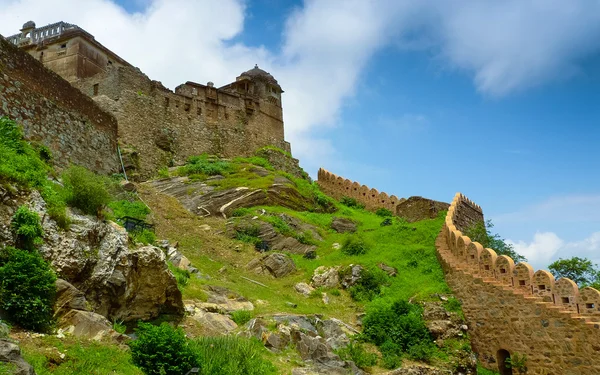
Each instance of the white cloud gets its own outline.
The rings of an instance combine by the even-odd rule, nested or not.
[[[488,95],[500,95],[577,74],[579,60],[598,51],[600,36],[600,2],[584,0],[508,0],[500,2],[471,0],[448,1],[444,0],[401,1],[395,0],[308,0],[287,19],[281,53],[232,42],[243,30],[246,13],[245,0],[136,0],[148,6],[138,13],[129,14],[110,0],[0,0],[0,34],[14,34],[26,20],[33,19],[39,26],[61,20],[78,24],[96,36],[99,41],[140,68],[153,79],[160,80],[171,88],[188,80],[201,82],[212,81],[219,85],[232,81],[236,75],[257,63],[274,74],[286,91],[284,103],[287,136],[304,165],[313,170],[335,157],[334,142],[319,135],[321,128],[335,126],[344,101],[354,95],[357,83],[366,65],[378,50],[390,45],[408,52],[421,48],[433,51],[441,64],[470,72],[478,90]],[[316,139],[321,149],[314,153]]]
[[[554,223],[579,223],[600,222],[600,195],[596,194],[588,194],[586,195],[572,195],[552,197],[542,202],[531,205],[517,211],[505,214],[497,215],[493,218],[494,223],[525,223],[551,221]]]

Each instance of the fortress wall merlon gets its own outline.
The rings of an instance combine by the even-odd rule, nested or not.
[[[463,304],[463,309],[471,330],[472,345],[484,366],[497,371],[497,352],[502,349],[514,353],[527,354],[528,374],[551,375],[595,375],[600,373],[600,291],[590,287],[579,289],[575,282],[567,278],[562,278],[556,281],[551,273],[545,270],[536,271],[527,263],[516,263],[510,257],[496,254],[495,250],[486,248],[462,234],[461,229],[477,220],[483,220],[482,208],[458,192],[454,197],[437,241],[438,255],[449,284]]]

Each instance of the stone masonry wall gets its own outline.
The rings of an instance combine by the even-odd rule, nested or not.
[[[445,224],[437,240],[438,257],[446,274],[446,280],[462,303],[464,313],[469,324],[472,345],[483,365],[491,370],[504,370],[500,361],[503,351],[527,356],[526,367],[529,375],[600,375],[600,292],[590,287],[580,289],[571,279],[563,278],[556,281],[548,271],[538,269],[536,273],[528,263],[515,264],[511,258],[497,255],[493,249],[484,249],[478,242],[473,242],[457,228],[467,220],[463,215],[481,212],[481,208],[459,193],[455,197],[448,212]]]
[[[271,145],[290,151],[290,146],[283,138],[283,121],[262,111],[269,105],[245,99],[234,93],[229,93],[212,87],[189,83],[179,86],[176,94],[156,81],[152,81],[138,69],[131,67],[119,67],[73,83],[77,87],[97,101],[98,105],[117,116],[119,128],[119,140],[125,153],[126,168],[135,166],[136,171],[130,171],[138,181],[151,177],[162,167],[184,164],[190,156],[207,153],[223,157],[250,156],[260,147]],[[134,155],[135,162],[128,162],[130,155]]]
[[[96,172],[105,174],[117,172],[119,168],[117,148],[117,123],[114,117],[100,108],[96,103],[53,72],[47,69],[37,60],[8,42],[0,35],[0,116],[7,116],[22,125],[25,136],[28,140],[42,143],[51,148],[56,166],[63,168],[71,164],[81,165]]]
[[[384,192],[380,193],[375,189],[343,178],[327,171],[321,168],[318,172],[318,184],[324,192],[338,200],[345,196],[353,198],[362,204],[364,204],[366,209],[371,210],[375,210],[379,208],[385,208],[395,213],[397,205],[405,200],[404,198],[400,199],[393,195],[390,196]]]

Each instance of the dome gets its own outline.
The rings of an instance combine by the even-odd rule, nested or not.
[[[241,74],[242,77],[246,76],[246,77],[263,79],[275,84],[278,84],[277,80],[270,74],[267,72],[259,68],[257,64],[253,69],[247,71]]]
[[[36,26],[35,22],[31,21],[26,22],[23,26],[22,29],[28,29],[35,28]]]

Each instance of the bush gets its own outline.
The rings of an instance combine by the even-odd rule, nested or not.
[[[97,215],[105,205],[109,203],[111,198],[107,188],[107,183],[106,179],[93,173],[82,167],[76,166],[72,166],[63,173],[62,177],[66,195],[66,202],[71,206],[79,208],[85,213],[91,215]]]
[[[382,367],[389,369],[394,369],[399,368],[402,364],[402,356],[400,355],[401,351],[400,346],[390,341],[385,341],[379,348],[382,355]]]
[[[389,218],[385,218],[380,224],[380,226],[389,226],[393,225],[393,223],[392,219],[388,217]]]
[[[186,373],[193,368],[198,366],[198,360],[188,342],[182,329],[171,327],[168,323],[163,323],[159,326],[144,323],[140,323],[136,332],[139,338],[129,343],[131,349],[132,361],[137,366],[147,375],[181,375]]]
[[[368,244],[361,237],[354,235],[346,237],[342,245],[341,251],[347,255],[362,255],[367,253],[369,249]]]
[[[260,227],[257,225],[251,225],[253,226],[248,226],[236,229],[235,239],[248,243],[254,244],[255,246],[259,244],[262,240],[258,237],[260,234]]]
[[[337,353],[341,358],[343,360],[350,360],[354,362],[359,368],[363,369],[374,366],[377,362],[377,355],[374,353],[370,353],[365,350],[364,345],[354,341],[351,341],[347,346],[343,348],[338,350]]]
[[[375,213],[377,216],[384,217],[392,217],[393,215],[392,211],[389,210],[384,208],[378,208]]]
[[[190,344],[196,356],[198,362],[201,366],[201,373],[204,375],[269,375],[278,373],[276,369],[270,362],[262,358],[262,354],[265,350],[263,345],[257,341],[234,336],[225,336],[223,337],[203,337],[193,340]]]
[[[362,269],[361,276],[357,282],[352,286],[349,289],[350,296],[357,301],[371,301],[377,296],[381,294],[381,287],[387,283],[387,276],[384,272],[377,268],[373,269]]]
[[[249,208],[241,207],[243,208],[238,208],[232,211],[231,214],[232,217],[241,217],[252,214],[254,211],[253,209]]]
[[[189,271],[180,269],[181,268],[176,267],[170,263],[167,265],[175,277],[176,280],[178,285],[178,287],[183,293],[183,288],[188,285],[191,274]]]
[[[490,231],[494,226],[491,220],[487,220],[484,224],[482,220],[465,229],[465,235],[469,237],[474,242],[478,242],[485,248],[490,248],[496,251],[497,255],[505,255],[510,257],[516,262],[525,262],[526,258],[515,251],[513,246],[505,241],[499,234],[494,234]]]
[[[48,264],[36,250],[31,252],[8,248],[3,251],[0,262],[0,306],[8,315],[12,321],[27,329],[39,331],[46,331],[52,326],[52,308],[56,291],[56,276]]]
[[[314,238],[313,234],[310,230],[306,230],[301,233],[297,234],[295,237],[300,243],[308,245],[316,245],[316,241]]]
[[[411,304],[405,300],[399,300],[390,305],[380,306],[372,309],[368,312],[363,321],[363,336],[367,339],[380,347],[384,346],[388,356],[395,355],[400,355],[401,352],[408,353],[411,358],[423,360],[427,360],[434,351],[431,337],[422,317],[422,310],[420,306]],[[394,350],[398,351],[394,354]]]
[[[247,310],[237,310],[232,313],[232,319],[236,324],[240,325],[240,326],[245,324],[252,319],[252,312]]]
[[[26,206],[22,204],[17,210],[13,216],[11,222],[11,228],[16,238],[16,246],[21,249],[26,250],[33,250],[34,248],[42,243],[43,230],[38,214],[32,211]]]
[[[55,184],[50,182],[40,188],[39,189],[41,194],[45,202],[46,202],[47,212],[50,218],[54,220],[61,229],[68,229],[71,222],[67,214],[64,188],[57,184]]]
[[[189,158],[186,165],[181,168],[181,172],[186,175],[204,175],[208,176],[219,175],[224,175],[231,171],[232,167],[229,162],[220,160],[215,158],[210,158],[206,153],[198,156],[193,156]]]
[[[118,220],[125,217],[130,217],[141,220],[145,220],[151,211],[143,202],[137,201],[121,200],[109,202],[108,207],[112,210],[114,217]]]
[[[133,241],[141,243],[145,245],[150,245],[155,243],[156,241],[156,236],[154,232],[150,230],[146,229],[141,229],[143,230],[136,230],[128,233],[130,237]]]
[[[345,196],[340,199],[340,203],[348,207],[360,209],[364,209],[365,207],[364,205],[360,203],[354,198],[353,198]]]

